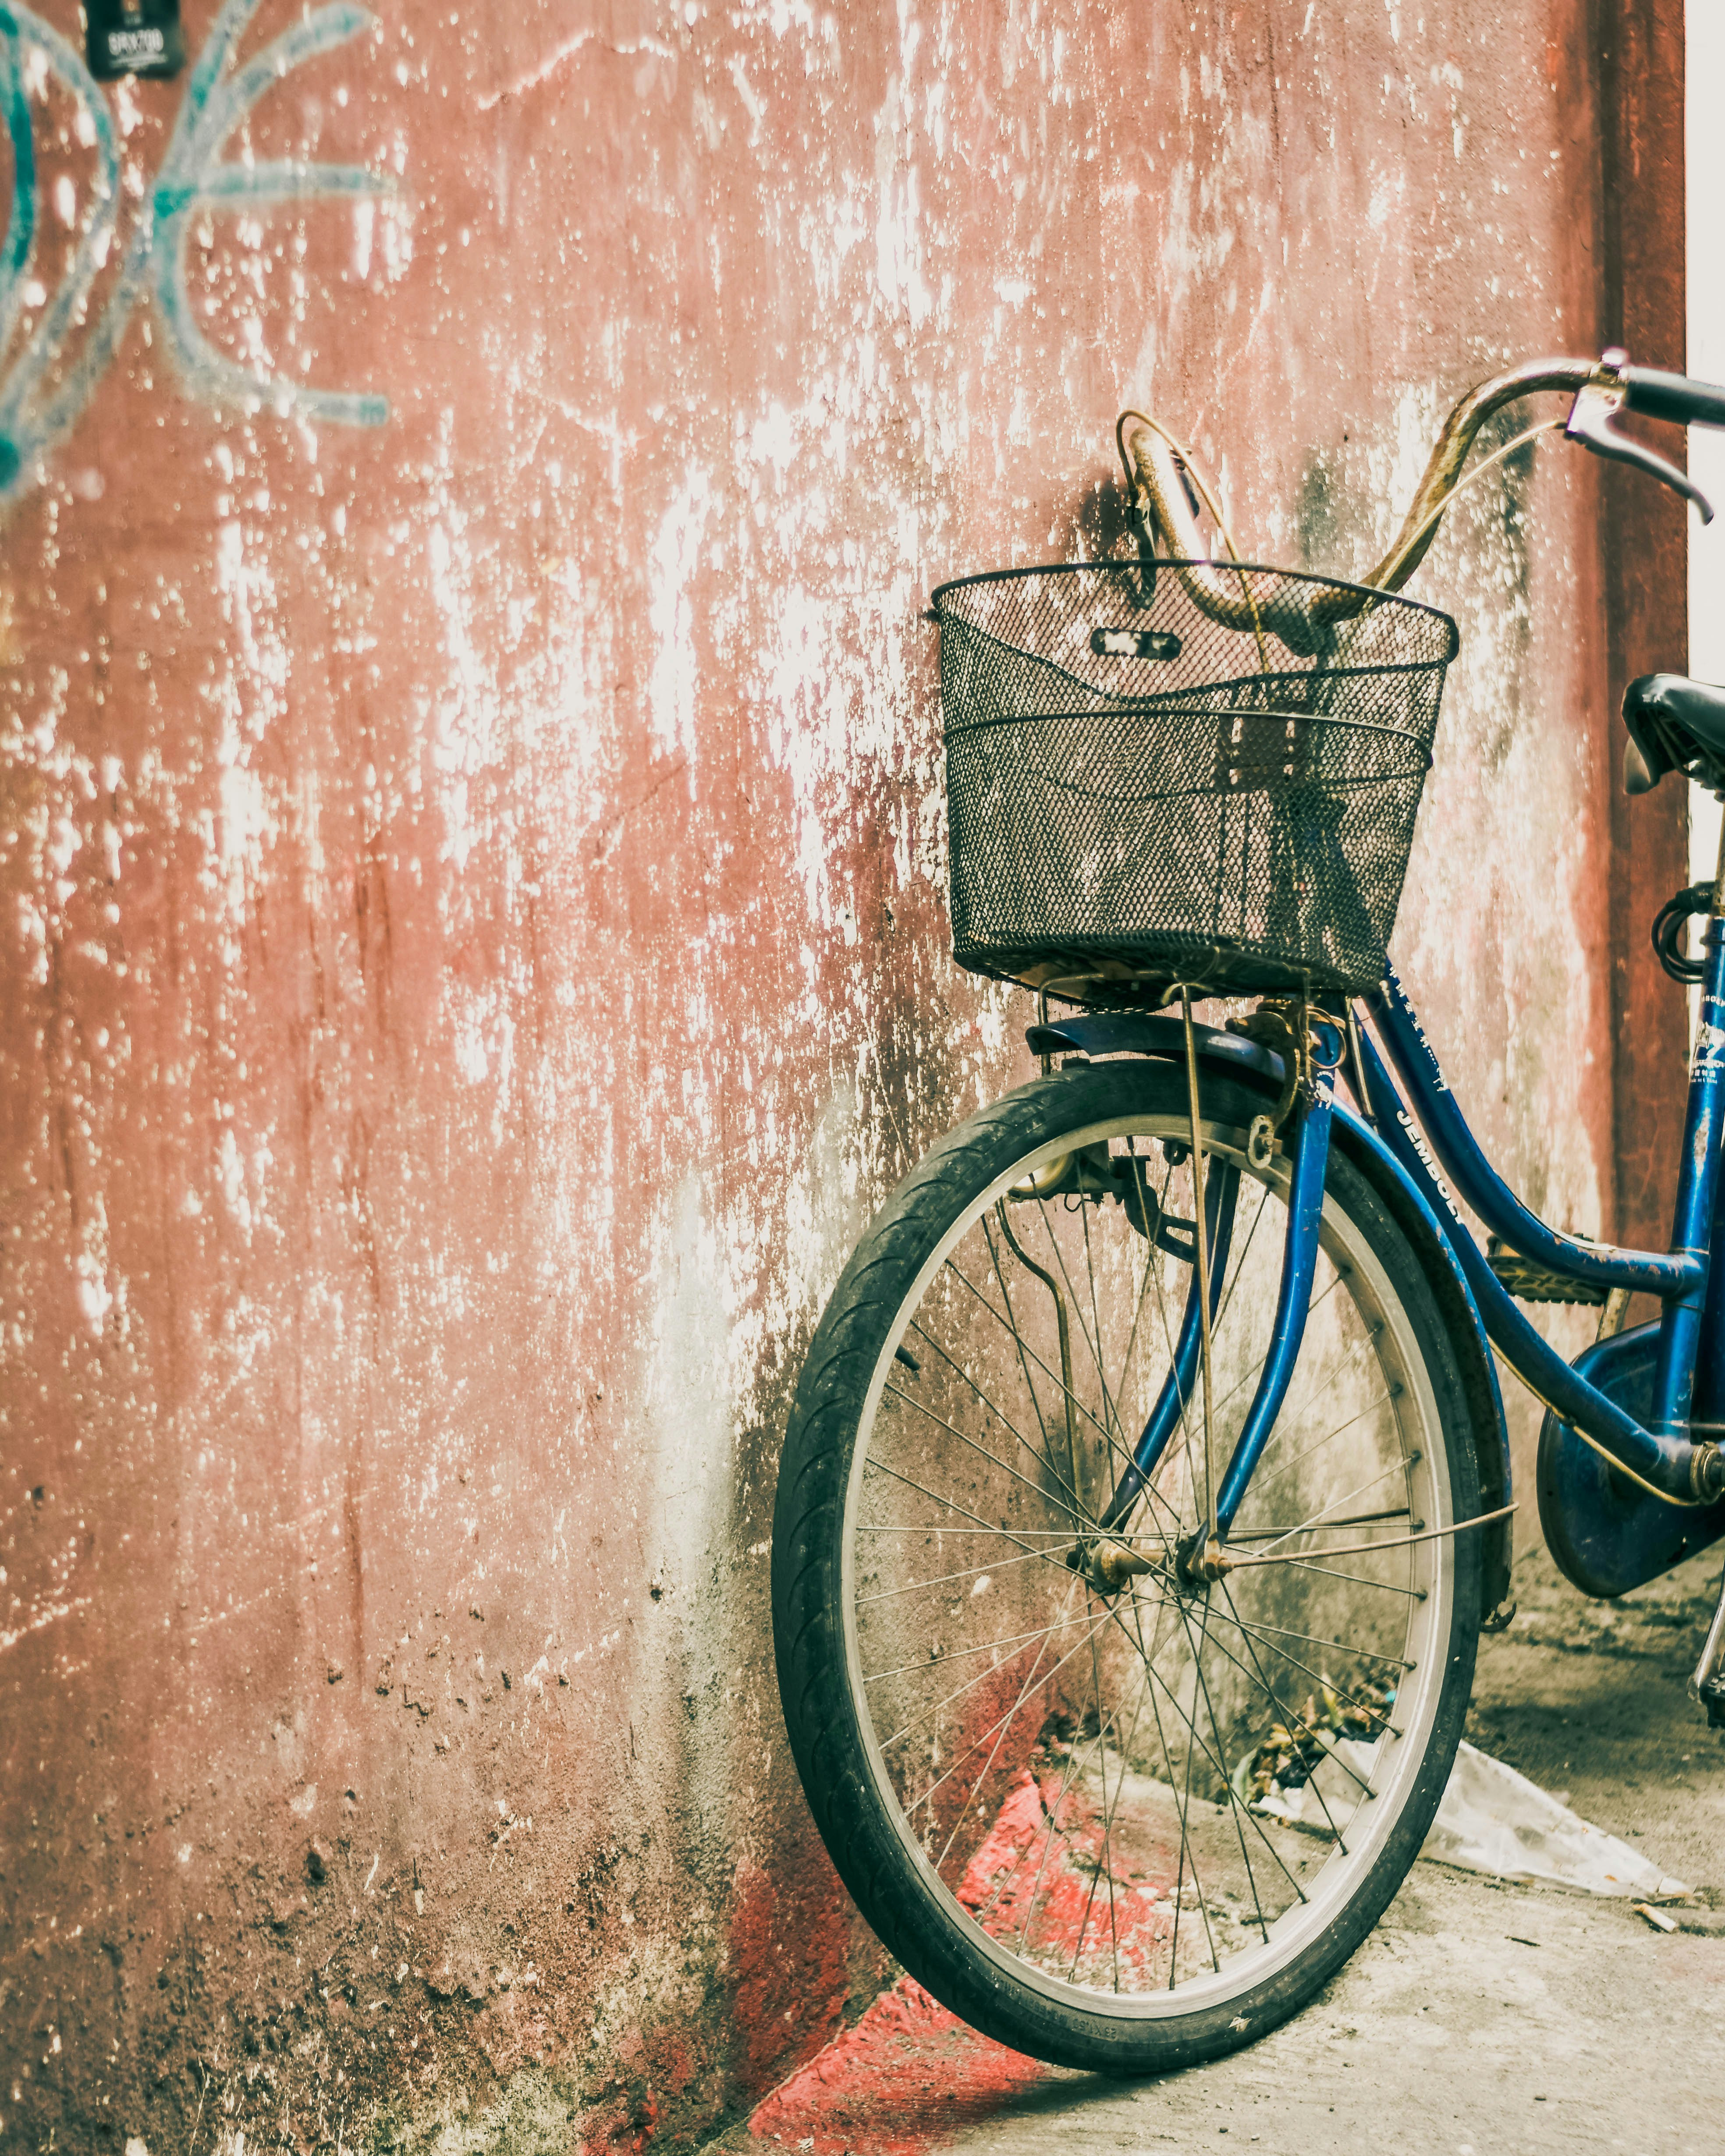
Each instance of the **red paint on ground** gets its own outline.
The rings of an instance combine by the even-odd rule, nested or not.
[[[753,2137],[822,2156],[922,2156],[968,2125],[984,2120],[1046,2072],[1043,2065],[977,2034],[907,1975],[872,2003],[860,2021],[757,2107],[749,2123]]]
[[[1155,1845],[1147,1850],[1106,1847],[1102,1819],[1088,1787],[1067,1784],[1060,1774],[1025,1772],[1015,1783],[989,1832],[967,1867],[957,1897],[991,1934],[1027,1946],[1050,1969],[1065,1963],[1068,1977],[1104,1987],[1117,1980],[1132,1989],[1157,1982],[1174,1917],[1168,1891],[1176,1876],[1175,1852]],[[1107,1892],[1105,1861],[1113,1872],[1113,1892]],[[1124,1823],[1117,1814],[1111,1825],[1117,1840]]]
[[[752,2136],[821,2156],[921,2156],[970,2124],[986,2119],[1047,2072],[1040,2063],[975,2032],[907,1975],[870,2005],[860,2020],[759,2105],[749,2121]],[[1015,1781],[990,1831],[967,1866],[957,1897],[993,1935],[1018,1938],[1033,1901],[1036,1909],[1034,1936],[1093,1982],[1106,1983],[1112,1957],[1118,1953],[1122,1976],[1162,1950],[1172,1923],[1173,1861],[1156,1876],[1121,1880],[1118,1856],[1111,1928],[1098,1880],[1102,1853],[1101,1821],[1089,1795],[1050,1773],[1039,1778],[1028,1769]]]

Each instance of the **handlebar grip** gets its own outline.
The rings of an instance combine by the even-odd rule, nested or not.
[[[1629,411],[1681,424],[1698,424],[1725,429],[1725,387],[1708,383],[1677,373],[1630,365],[1622,369],[1625,388],[1625,403]]]

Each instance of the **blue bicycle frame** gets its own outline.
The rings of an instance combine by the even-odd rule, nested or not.
[[[1396,1163],[1459,1268],[1487,1338],[1543,1404],[1669,1521],[1672,1507],[1708,1507],[1699,1534],[1665,1537],[1627,1585],[1725,1531],[1725,1511],[1698,1471],[1713,1448],[1725,1388],[1725,1265],[1710,1276],[1708,1250],[1725,1199],[1718,1165],[1725,1124],[1725,922],[1708,922],[1699,1035],[1690,1076],[1671,1250],[1662,1254],[1585,1241],[1556,1232],[1525,1208],[1496,1172],[1472,1134],[1394,971],[1364,1002],[1389,1061],[1354,1015],[1363,1094],[1356,1118],[1334,1099],[1334,1079],[1343,1065],[1342,1034],[1328,1024],[1315,1027],[1317,1079],[1282,1133],[1289,1160],[1286,1239],[1277,1307],[1256,1390],[1217,1489],[1216,1532],[1224,1539],[1286,1398],[1304,1331],[1316,1265],[1326,1170],[1333,1130],[1344,1124],[1355,1144],[1378,1149]],[[1589,1355],[1568,1363],[1523,1317],[1462,1220],[1451,1187],[1519,1256],[1590,1290],[1643,1291],[1661,1300],[1649,1412],[1643,1419],[1588,1374]],[[1105,1532],[1123,1522],[1195,1397],[1202,1332],[1195,1267],[1170,1369],[1101,1524]],[[1171,1019],[1117,1014],[1079,1015],[1032,1030],[1031,1046],[1176,1055],[1181,1028]],[[1219,1163],[1207,1190],[1204,1218],[1214,1311],[1223,1292],[1240,1179],[1238,1172]],[[1204,1063],[1250,1063],[1263,1075],[1281,1075],[1280,1060],[1240,1037],[1202,1028]]]
[[[1488,1336],[1512,1369],[1545,1405],[1651,1493],[1686,1505],[1703,1502],[1696,1474],[1696,1373],[1702,1368],[1713,1394],[1722,1312],[1708,1295],[1709,1253],[1720,1188],[1720,1144],[1725,1125],[1725,938],[1717,919],[1708,924],[1701,1027],[1690,1077],[1671,1252],[1661,1254],[1580,1241],[1553,1230],[1523,1206],[1494,1170],[1474,1137],[1394,969],[1366,1002],[1396,1070],[1408,1090],[1427,1145],[1370,1040],[1361,1041],[1368,1108],[1385,1142],[1436,1198],[1440,1224],[1466,1277]],[[1644,1424],[1563,1358],[1527,1321],[1464,1226],[1440,1168],[1490,1229],[1518,1254],[1560,1277],[1590,1287],[1649,1292],[1662,1301],[1651,1414]],[[1698,1419],[1711,1425],[1715,1400],[1703,1397]]]

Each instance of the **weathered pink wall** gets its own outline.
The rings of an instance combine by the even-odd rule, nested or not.
[[[1390,527],[1447,400],[1509,359],[1603,340],[1598,82],[1579,5],[905,3],[382,4],[377,28],[286,72],[222,154],[367,166],[395,194],[201,211],[185,247],[191,318],[218,352],[284,379],[388,398],[377,427],[237,405],[173,354],[161,285],[141,296],[105,372],[86,355],[187,84],[111,89],[124,159],[119,237],[57,364],[83,402],[67,435],[18,471],[3,533],[0,1342],[0,2146],[76,2148],[398,2145],[463,2117],[516,2151],[700,2135],[817,2046],[875,1967],[808,1828],[777,1715],[764,1598],[773,1460],[798,1353],[860,1222],[936,1130],[1025,1073],[1020,1001],[956,977],[946,956],[938,744],[926,595],[943,574],[1095,544],[1120,403],[1153,400],[1221,470],[1247,551],[1347,572]],[[1481,1127],[1555,1219],[1598,1229],[1615,1207],[1607,732],[1597,480],[1548,446],[1527,479],[1486,490],[1421,580],[1465,631],[1397,951]],[[39,283],[5,362],[15,380],[91,213],[92,151],[51,79],[36,88]],[[261,0],[241,58],[299,18]],[[215,11],[186,0],[194,53]]]

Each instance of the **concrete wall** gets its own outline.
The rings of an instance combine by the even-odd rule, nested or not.
[[[1070,553],[1106,529],[1116,409],[1152,399],[1220,472],[1247,552],[1348,572],[1390,530],[1450,397],[1512,358],[1596,346],[1619,326],[1600,164],[1646,74],[1569,0],[1125,4],[465,0],[300,17],[283,0],[185,1],[196,74],[98,91],[78,78],[69,0],[0,18],[14,195],[37,218],[3,360],[0,919],[0,2149],[413,2145],[624,2148],[706,2132],[820,2045],[876,1966],[808,1827],[778,1718],[764,1599],[773,1462],[798,1353],[857,1228],[936,1131],[1026,1073],[1023,1000],[956,976],[946,955],[939,744],[926,595],[949,572]],[[1465,631],[1396,950],[1481,1128],[1555,1221],[1593,1230],[1658,1204],[1618,1188],[1619,1123],[1652,1131],[1681,1058],[1681,996],[1646,1000],[1644,913],[1614,911],[1607,674],[1661,619],[1616,597],[1597,475],[1548,444],[1480,489],[1421,578]],[[1682,834],[1656,796],[1630,832],[1654,880]]]

